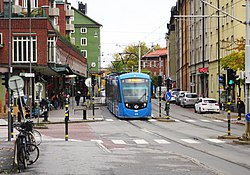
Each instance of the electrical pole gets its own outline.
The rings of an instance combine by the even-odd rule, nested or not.
[[[247,116],[250,112],[249,106],[250,102],[249,103],[250,94],[249,96],[250,80],[250,56],[249,58],[250,53],[249,36],[249,0],[246,0],[246,38],[245,55],[245,115]],[[243,135],[242,139],[245,140],[249,141],[250,139],[250,121],[246,121],[246,130],[244,134]]]
[[[139,57],[138,60],[139,58],[138,65],[138,72],[141,73],[141,44],[139,40],[139,46],[138,53],[139,51],[138,56]]]

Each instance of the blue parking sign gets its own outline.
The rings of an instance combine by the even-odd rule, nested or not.
[[[171,93],[169,92],[167,92],[165,96],[165,98],[168,102],[171,98]]]
[[[250,122],[250,113],[246,114],[246,121],[249,122]]]

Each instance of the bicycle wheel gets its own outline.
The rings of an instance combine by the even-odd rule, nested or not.
[[[29,143],[25,146],[27,146],[27,151],[26,149],[27,153],[27,157],[28,161],[27,164],[30,165],[34,163],[38,160],[39,156],[39,147],[38,149],[37,145],[30,143]]]
[[[27,143],[31,143],[36,144],[36,140],[33,134],[34,133],[28,132],[26,134]]]
[[[42,142],[42,137],[40,132],[34,129],[32,132],[33,135],[35,139],[36,143],[36,145],[38,145],[39,146]]]

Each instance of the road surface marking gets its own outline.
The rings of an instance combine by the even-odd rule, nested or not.
[[[122,140],[113,140],[111,141],[115,144],[127,144]]]
[[[213,120],[213,121],[221,123],[222,122],[224,121],[220,120]]]
[[[171,143],[163,139],[155,139],[154,141],[160,144],[169,144]]]
[[[185,121],[193,123],[193,122],[197,122],[195,120],[189,119],[187,120],[185,120]]]
[[[147,121],[154,122],[158,120],[155,119],[150,119]]]
[[[176,121],[174,122],[179,122],[181,121],[177,119],[173,119]]]
[[[196,143],[201,143],[192,139],[181,139],[182,141],[193,144],[193,143],[198,144]]]
[[[208,122],[206,123],[210,122],[211,122],[211,121],[203,119],[199,120],[203,122]]]
[[[105,120],[110,122],[111,121],[115,121],[112,119],[107,119]]]
[[[224,143],[226,142],[218,139],[205,139],[208,141],[216,143]]]
[[[102,143],[104,142],[101,140],[92,140],[94,139],[90,140],[93,142]]]
[[[137,143],[135,144],[148,144],[148,142],[144,140],[140,139],[136,140],[133,141]]]

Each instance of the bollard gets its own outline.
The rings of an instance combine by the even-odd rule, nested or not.
[[[166,105],[165,103],[166,107],[165,105],[166,115],[167,119],[171,118],[169,117],[170,105],[169,101],[166,101]]]
[[[65,141],[68,141],[68,124],[69,116],[68,101],[68,97],[66,100],[65,109],[66,107],[65,112]]]
[[[228,112],[227,116],[228,122],[228,136],[232,135],[231,134],[230,126],[231,122],[230,112],[231,114],[230,107],[230,102],[228,102],[228,111],[226,112]]]
[[[18,122],[21,122],[21,114],[22,113],[18,112]]]
[[[83,109],[83,120],[86,120],[87,118],[87,116],[86,109]]]

